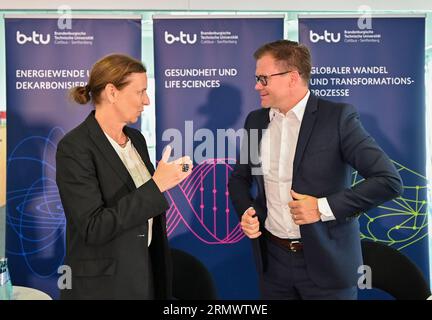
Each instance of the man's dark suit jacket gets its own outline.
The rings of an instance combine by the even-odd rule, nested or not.
[[[171,278],[172,270],[166,234],[165,212],[168,208],[168,203],[152,179],[137,189],[124,165],[97,122],[93,111],[84,122],[67,134],[58,144],[56,159],[56,179],[67,221],[66,232],[66,264],[70,266],[72,271],[72,289],[61,290],[61,299],[146,299],[154,297],[150,291],[151,283],[154,282],[155,298],[160,299],[171,297]],[[125,126],[124,131],[131,140],[151,175],[155,172],[149,157],[145,139],[139,131]],[[148,248],[148,222],[149,218],[153,218],[152,244]]]
[[[325,288],[344,288],[355,286],[360,275],[356,272],[362,263],[358,218],[359,214],[400,195],[402,190],[401,178],[391,161],[362,126],[357,113],[351,105],[336,103],[317,98],[311,94],[308,100],[300,130],[294,159],[292,189],[298,193],[310,195],[318,198],[326,197],[336,220],[325,222],[320,221],[300,226],[307,270],[312,280],[319,286]],[[237,214],[242,215],[248,207],[254,207],[260,222],[260,228],[263,229],[267,213],[263,175],[253,175],[251,170],[259,168],[261,164],[253,160],[258,158],[258,148],[249,146],[250,141],[242,146],[242,152],[247,152],[247,164],[237,163],[229,181],[229,193]],[[262,136],[261,130],[267,128],[269,123],[269,109],[262,109],[250,112],[244,124],[248,134],[253,129],[259,129],[259,142]],[[257,239],[252,241],[259,275],[266,270],[266,247],[264,239],[262,235]],[[365,179],[351,188],[352,172],[351,166]],[[250,190],[254,182],[257,187],[257,196],[252,198]]]

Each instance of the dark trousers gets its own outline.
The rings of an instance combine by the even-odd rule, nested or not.
[[[261,293],[262,299],[271,300],[357,300],[357,287],[353,287],[340,289],[331,289],[318,287],[310,278],[308,274],[304,257],[303,251],[293,252],[275,243],[266,237],[267,245],[267,271],[262,275],[261,282]]]

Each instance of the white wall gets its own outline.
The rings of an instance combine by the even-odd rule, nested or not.
[[[4,0],[0,0],[0,9],[14,10],[29,9],[38,9],[42,10],[51,9],[57,9],[59,6],[66,5],[70,6],[73,10],[84,9],[127,10],[183,10],[187,11],[192,10],[222,10],[267,11],[357,11],[360,6],[368,6],[373,10],[413,10],[428,11],[432,10],[432,0],[356,0],[313,0],[305,1],[281,0],[270,0],[266,1],[258,0],[120,0],[109,0],[105,1],[97,0],[73,0],[68,2],[64,0],[22,0],[18,1]]]

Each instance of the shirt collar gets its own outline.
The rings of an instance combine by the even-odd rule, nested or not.
[[[131,143],[131,139],[129,138],[124,148],[123,148],[113,139],[105,132],[104,133],[105,135],[113,147],[117,152],[126,152],[130,150],[132,145]]]
[[[286,117],[290,112],[294,113],[299,122],[301,122],[303,118],[307,103],[308,100],[310,95],[310,91],[308,90],[305,96],[285,115],[280,112],[278,108],[271,107],[270,111],[269,112],[269,118],[270,122],[273,120],[276,115],[283,117]]]

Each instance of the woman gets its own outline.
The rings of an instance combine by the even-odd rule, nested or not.
[[[171,269],[166,232],[165,212],[169,206],[162,193],[178,184],[190,174],[192,165],[188,156],[173,162],[167,162],[171,149],[166,150],[155,171],[150,161],[145,140],[139,131],[126,125],[137,121],[145,105],[149,105],[146,70],[141,62],[124,55],[114,54],[100,59],[92,68],[88,83],[85,87],[76,87],[71,90],[71,97],[80,104],[92,103],[95,107],[84,122],[70,132],[59,142],[56,155],[57,175],[56,179],[67,221],[66,234],[66,264],[72,268],[72,288],[61,291],[61,299],[166,299],[171,297]]]

